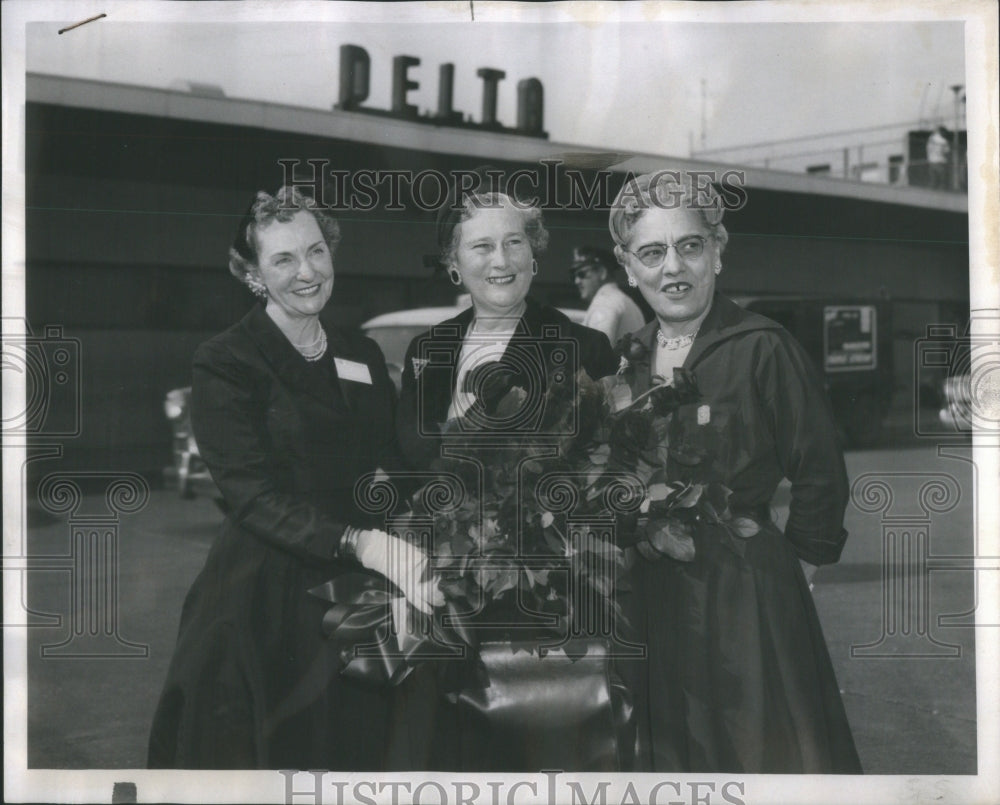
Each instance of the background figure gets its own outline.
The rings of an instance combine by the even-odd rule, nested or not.
[[[636,536],[637,556],[633,571],[635,606],[632,616],[648,647],[648,661],[622,663],[637,696],[642,764],[654,771],[768,773],[860,773],[860,765],[801,560],[812,566],[838,561],[847,535],[843,525],[849,486],[829,402],[808,356],[788,332],[770,319],[748,312],[714,291],[727,240],[721,199],[710,186],[678,173],[644,175],[624,185],[609,214],[616,255],[657,316],[635,335],[622,370],[636,397],[682,368],[693,376],[701,398],[678,408],[665,435],[668,480],[694,483],[719,482],[731,491],[727,507],[749,527],[737,537],[717,523],[692,526],[694,553],[678,551],[667,521],[650,520]],[[783,532],[771,521],[770,503],[783,477],[791,481],[789,516]]]
[[[947,129],[943,126],[939,126],[929,137],[926,143],[926,152],[930,181],[930,187],[934,189],[945,189],[949,188],[948,173],[949,158],[951,147],[947,136]]]
[[[617,344],[624,335],[640,329],[645,323],[645,319],[638,305],[619,288],[614,276],[618,264],[612,255],[605,250],[589,246],[580,246],[574,249],[570,273],[582,300],[589,304],[584,325],[605,333],[612,344]]]
[[[319,320],[334,286],[333,253],[340,236],[337,222],[294,189],[283,188],[274,196],[259,192],[243,220],[230,255],[230,271],[261,300],[239,323],[203,344],[195,352],[191,403],[192,423],[203,458],[227,504],[229,515],[185,601],[176,648],[152,725],[148,761],[150,768],[301,769],[374,770],[384,768],[390,699],[386,692],[340,676],[339,648],[322,634],[322,621],[328,605],[308,591],[333,577],[365,568],[392,579],[410,601],[426,611],[436,595],[419,579],[427,557],[381,530],[355,505],[356,480],[380,467],[392,471],[397,463],[393,426],[395,392],[378,345],[351,329],[341,329]]]

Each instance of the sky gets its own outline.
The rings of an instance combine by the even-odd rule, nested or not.
[[[116,22],[113,16],[55,37],[55,23],[31,23],[27,29],[27,67],[30,71],[161,87],[187,80],[220,85],[228,96],[329,109],[337,100],[340,45],[361,45],[371,56],[370,107],[390,106],[392,56],[405,54],[421,59],[408,76],[421,85],[407,97],[423,110],[437,106],[438,64],[455,63],[454,107],[480,120],[482,83],[476,69],[489,66],[507,73],[499,88],[498,119],[509,127],[516,123],[516,82],[533,76],[545,87],[545,126],[554,142],[683,157],[702,148],[704,111],[704,146],[710,149],[943,116],[952,120],[954,96],[948,86],[965,82],[963,27],[961,22],[620,22],[556,22],[345,23],[333,21],[254,22]]]

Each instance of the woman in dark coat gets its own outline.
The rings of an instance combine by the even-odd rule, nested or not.
[[[469,291],[472,307],[412,340],[406,353],[396,431],[404,457],[413,470],[425,470],[441,453],[444,430],[451,429],[451,446],[462,440],[462,422],[487,423],[478,433],[494,440],[520,440],[532,432],[530,419],[497,415],[493,406],[515,385],[526,392],[519,411],[532,411],[546,390],[547,378],[558,374],[571,379],[581,367],[594,379],[612,373],[618,364],[606,335],[572,322],[562,312],[527,298],[538,265],[534,256],[544,250],[548,236],[539,211],[484,188],[450,200],[438,213],[438,240],[442,259],[452,283]],[[498,737],[443,699],[448,684],[438,677],[458,670],[446,661],[438,667],[422,666],[397,691],[396,714],[406,724],[400,735],[398,763],[401,768],[478,771],[536,771],[547,763],[530,752],[529,741]],[[605,743],[614,736],[601,736]]]
[[[694,559],[677,544],[657,538],[655,523],[636,536],[641,554],[634,568],[636,626],[647,635],[648,661],[628,664],[637,696],[642,762],[655,771],[768,773],[861,773],[860,765],[807,580],[817,565],[837,562],[846,538],[843,517],[848,497],[848,481],[830,406],[817,373],[799,344],[775,322],[746,311],[714,291],[726,240],[721,201],[711,188],[678,174],[654,174],[626,183],[611,210],[610,227],[618,258],[657,316],[637,333],[626,360],[635,396],[682,367],[693,374],[702,398],[678,410],[670,437],[673,468],[680,477],[692,455],[709,456],[711,476],[732,490],[731,509],[755,521],[760,531],[745,539],[727,540],[707,527],[696,538]],[[783,477],[792,482],[789,515],[783,533],[771,522],[770,501]]]
[[[574,323],[559,310],[536,302],[527,296],[538,269],[535,255],[544,252],[549,238],[539,209],[489,191],[487,184],[450,199],[438,212],[437,232],[441,258],[452,284],[469,292],[472,307],[413,339],[406,353],[396,428],[404,458],[411,467],[421,470],[439,455],[441,427],[450,422],[488,408],[494,400],[473,387],[478,370],[497,366],[502,381],[489,388],[494,399],[515,384],[527,389],[534,400],[544,392],[545,368],[552,365],[552,357],[567,354],[575,364],[566,368],[574,374],[581,367],[594,379],[613,373],[618,363],[605,334]]]
[[[260,192],[242,223],[230,257],[230,270],[263,301],[233,327],[198,347],[194,358],[191,408],[193,429],[202,455],[228,506],[229,516],[185,602],[177,645],[153,724],[148,761],[151,767],[196,768],[273,768],[369,770],[384,768],[388,702],[387,693],[340,677],[335,646],[322,636],[321,621],[329,605],[307,591],[340,573],[364,568],[392,579],[414,605],[426,610],[441,595],[420,580],[425,556],[410,550],[405,570],[390,571],[390,556],[404,546],[373,524],[355,504],[355,482],[378,467],[391,470],[398,459],[393,432],[394,390],[377,344],[351,331],[321,323],[319,315],[333,291],[333,252],[340,235],[336,222],[295,190],[283,188],[273,197]]]

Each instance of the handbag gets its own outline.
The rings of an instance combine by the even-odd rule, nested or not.
[[[536,772],[546,768],[577,772],[630,770],[635,756],[636,733],[631,694],[614,669],[608,642],[602,638],[572,638],[560,646],[546,649],[541,642],[527,647],[505,641],[480,643],[475,672],[454,699],[463,731],[463,752],[479,755],[465,764],[478,770]]]

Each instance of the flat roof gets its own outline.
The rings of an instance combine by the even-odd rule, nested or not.
[[[968,214],[968,197],[963,194],[919,188],[849,180],[715,162],[650,154],[611,153],[606,149],[555,142],[517,134],[457,128],[357,112],[300,107],[246,99],[201,95],[186,91],[34,73],[26,73],[26,100],[30,102],[256,128],[374,144],[394,148],[516,162],[528,162],[565,157],[571,162],[580,164],[582,155],[593,155],[601,164],[615,159],[608,171],[639,174],[667,169],[719,172],[735,168],[744,172],[748,187],[795,193],[840,197]]]

